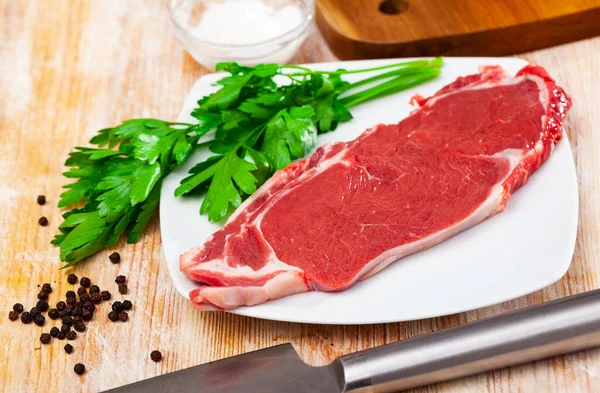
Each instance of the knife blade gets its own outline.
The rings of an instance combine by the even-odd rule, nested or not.
[[[600,346],[600,289],[512,312],[340,357],[328,366],[312,367],[303,362],[289,343],[221,360],[160,376],[111,390],[105,393],[264,393],[395,392],[531,361],[584,349]]]

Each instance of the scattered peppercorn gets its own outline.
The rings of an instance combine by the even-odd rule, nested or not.
[[[83,307],[89,311],[92,312],[95,310],[95,305],[90,301],[86,301]]]
[[[75,331],[71,330],[64,336],[69,340],[75,340],[77,337],[77,333]]]
[[[112,297],[110,292],[105,290],[100,293],[101,297],[101,299],[106,301],[111,299],[111,297]]]
[[[82,322],[83,320],[81,316],[75,316],[71,319],[73,320],[73,324],[76,324]]]
[[[57,301],[56,308],[60,311],[61,311],[65,309],[66,305],[67,304],[63,301],[59,301],[58,303]]]
[[[162,360],[162,355],[160,351],[156,350],[155,350],[151,352],[150,357],[154,362],[158,362]]]
[[[69,274],[67,278],[67,282],[72,285],[76,284],[78,280],[78,277],[74,274]]]
[[[130,310],[132,307],[133,306],[131,301],[129,300],[124,300],[122,303],[123,309],[126,310]]]
[[[66,325],[70,326],[73,325],[73,321],[71,316],[66,316],[66,317],[62,319],[63,324]]]
[[[67,306],[66,306],[64,311],[68,314],[66,315],[71,315],[73,310],[74,306],[73,304],[67,304]]]
[[[84,295],[87,295],[87,289],[82,286],[77,289],[77,293],[80,297]]]
[[[61,331],[60,330],[57,334],[56,338],[60,340],[64,340],[65,338],[65,333]]]
[[[60,331],[58,327],[52,327],[50,330],[50,335],[53,337],[57,337],[57,336]]]
[[[108,313],[108,319],[113,322],[116,322],[118,319],[118,313],[116,311],[112,311]]]
[[[93,293],[90,297],[91,302],[95,304],[100,304],[102,300],[100,294],[98,293]]]
[[[71,332],[71,328],[70,325],[66,324],[62,324],[61,329],[61,331],[65,334],[67,334],[70,330]]]
[[[91,299],[89,295],[88,294],[84,294],[80,296],[80,300],[82,303],[86,303],[91,301]]]
[[[126,311],[121,311],[120,313],[119,311],[118,317],[119,321],[124,322],[126,322],[128,319],[128,315]]]
[[[93,313],[86,309],[85,308],[82,312],[82,316],[81,316],[84,321],[90,321],[92,318]]]
[[[66,300],[68,306],[71,305],[71,306],[75,304],[77,301],[75,297],[67,297]]]
[[[33,316],[38,315],[42,312],[37,307],[32,307],[30,310],[30,314]]]
[[[74,324],[74,329],[79,332],[84,332],[86,329],[86,325],[82,321]]]
[[[91,280],[90,279],[86,277],[82,277],[80,281],[80,285],[85,288],[89,288],[91,284]]]
[[[113,311],[118,312],[116,313],[123,311],[123,304],[119,301],[115,301],[112,305],[111,307]]]
[[[42,291],[43,291],[47,294],[53,293],[52,292],[51,283],[44,283],[42,287]]]
[[[37,199],[37,203],[40,205],[44,205],[46,202],[46,197],[43,195],[38,195]]]
[[[43,326],[45,322],[45,317],[43,315],[39,314],[34,317],[34,323],[39,326]]]
[[[113,252],[109,257],[110,261],[115,264],[120,262],[121,258],[119,253],[117,252]]]
[[[9,320],[14,321],[18,319],[19,317],[19,316],[17,312],[13,310],[14,311],[10,311],[8,316],[9,318]]]
[[[81,304],[77,303],[76,303],[73,308],[72,312],[71,313],[72,316],[81,316],[83,309]]]
[[[45,300],[40,300],[36,303],[36,307],[42,312],[44,312],[48,310],[49,309],[49,305],[47,301]]]
[[[126,282],[126,277],[122,275],[120,275],[116,277],[115,281],[117,284],[121,284]]]
[[[74,370],[76,374],[81,375],[85,372],[85,366],[83,364],[79,363],[78,363],[74,366]]]
[[[64,318],[69,315],[69,311],[68,313],[66,309],[63,309],[63,310],[59,312],[59,316],[60,318]]]
[[[68,354],[72,353],[73,350],[73,346],[70,344],[66,344],[64,347],[65,352]]]
[[[55,319],[59,318],[59,311],[57,309],[53,308],[48,311],[48,317],[54,320],[57,320]]]
[[[46,344],[50,343],[51,339],[51,335],[47,333],[42,333],[40,337],[40,341],[44,344]]]
[[[90,295],[94,293],[100,293],[100,289],[99,286],[95,285],[92,285],[89,290]]]
[[[43,217],[40,217],[38,221],[39,225],[44,226],[48,225],[48,220],[45,216],[41,216]]]
[[[24,309],[23,305],[19,303],[15,303],[13,306],[13,310],[17,313],[20,314]]]
[[[119,293],[123,294],[127,294],[128,289],[127,284],[123,283],[121,285],[120,283],[118,287]]]
[[[46,292],[42,291],[38,293],[37,298],[41,300],[47,300],[48,298],[48,294]]]
[[[28,324],[32,322],[32,317],[30,313],[26,311],[21,314],[21,322],[25,324]]]
[[[76,293],[74,291],[70,290],[66,292],[66,298],[74,298],[76,297]]]

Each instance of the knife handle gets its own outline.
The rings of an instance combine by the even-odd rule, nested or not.
[[[475,322],[344,356],[338,359],[330,366],[338,375],[339,379],[345,381],[344,392],[393,392],[448,380],[584,349],[600,346],[600,290],[595,290]]]

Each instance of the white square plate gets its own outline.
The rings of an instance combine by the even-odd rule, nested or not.
[[[549,159],[509,201],[504,212],[434,247],[397,261],[376,275],[342,292],[334,293],[308,292],[255,306],[236,309],[234,313],[261,318],[285,321],[330,324],[366,324],[413,320],[457,313],[490,305],[525,295],[549,285],[561,278],[569,267],[575,244],[578,210],[578,198],[575,168],[568,140],[565,136]],[[208,157],[207,151],[197,153],[181,168],[163,182],[160,206],[160,221],[164,250],[172,279],[179,292],[186,297],[197,284],[186,278],[179,270],[179,255],[195,246],[202,245],[207,238],[221,227],[198,213],[202,198],[175,198],[172,193],[194,164]],[[353,120],[340,125],[336,131],[319,136],[318,144],[352,140],[369,127],[379,123],[396,123],[408,115],[412,108],[409,104],[410,97],[417,93],[427,97],[459,76],[476,73],[480,65],[501,65],[508,74],[513,75],[527,63],[523,60],[514,58],[446,58],[442,74],[439,78],[424,85],[352,108]],[[178,120],[184,122],[194,122],[190,115],[198,99],[217,90],[212,84],[224,74],[211,74],[200,78],[190,91]],[[396,59],[325,63],[308,65],[317,69],[328,70],[372,67],[400,61]],[[356,75],[348,75],[347,80],[352,81]]]

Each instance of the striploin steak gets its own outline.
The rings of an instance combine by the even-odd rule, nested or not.
[[[219,310],[254,305],[305,291],[341,291],[377,273],[396,260],[432,246],[502,211],[508,199],[550,155],[555,144],[562,136],[562,122],[570,105],[570,99],[541,66],[528,65],[511,78],[498,66],[484,67],[479,74],[459,78],[428,98],[416,97],[412,100],[420,107],[396,125],[376,125],[351,142],[325,145],[308,158],[279,171],[240,207],[221,230],[212,235],[202,247],[192,249],[180,257],[180,270],[202,286],[191,291],[190,298],[195,307],[202,310]]]

